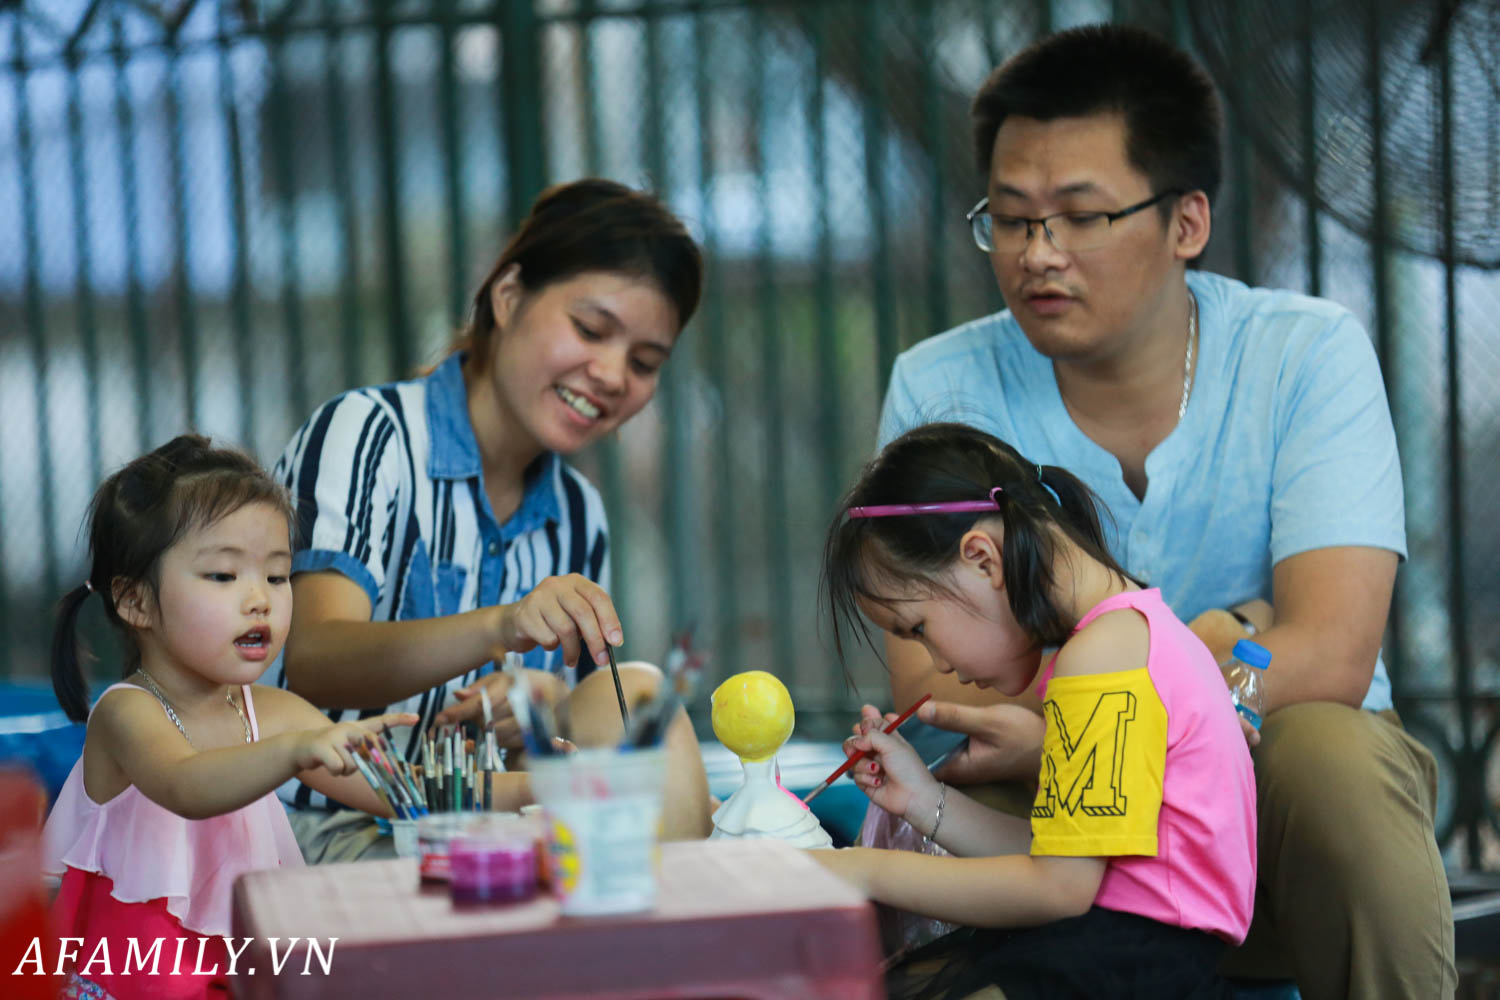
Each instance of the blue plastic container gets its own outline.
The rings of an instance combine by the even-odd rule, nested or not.
[[[56,797],[73,766],[81,754],[86,726],[69,720],[59,706],[50,685],[44,682],[0,684],[0,766],[19,766],[28,768],[38,775],[48,792],[49,805]]]

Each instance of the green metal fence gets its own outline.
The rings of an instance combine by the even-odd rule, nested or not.
[[[1498,626],[1488,615],[1500,540],[1489,511],[1498,452],[1494,316],[1500,287],[1482,254],[1452,234],[1473,211],[1454,196],[1497,129],[1480,114],[1457,143],[1452,45],[1422,69],[1436,166],[1430,217],[1449,221],[1435,246],[1415,241],[1401,173],[1411,77],[1399,75],[1401,17],[1440,3],[1347,5],[1374,13],[1346,24],[1345,5],[974,0],[517,0],[10,1],[0,9],[0,542],[0,674],[43,676],[49,604],[81,575],[80,519],[94,484],[115,465],[189,426],[248,445],[269,463],[315,404],[349,386],[399,377],[442,353],[470,292],[532,196],[546,183],[596,173],[657,190],[690,224],[709,257],[708,294],[652,407],[580,463],[602,485],[614,530],[614,576],[632,655],[658,659],[672,630],[694,622],[720,676],[759,665],[790,679],[804,732],[835,734],[857,702],[822,644],[815,611],[816,558],[835,497],[873,446],[876,415],[891,361],[903,346],[1001,304],[986,262],[970,245],[962,214],[983,189],[968,156],[967,98],[990,68],[1044,31],[1110,17],[1144,23],[1199,50],[1226,90],[1233,135],[1208,268],[1337,298],[1366,320],[1383,357],[1406,468],[1411,557],[1401,572],[1388,653],[1403,713],[1444,764],[1440,833],[1469,866],[1496,866]],[[1331,135],[1357,137],[1368,210],[1350,209],[1334,166],[1353,154],[1320,145]],[[1332,72],[1346,63],[1362,81],[1357,116]],[[881,666],[856,663],[862,695],[881,695]]]

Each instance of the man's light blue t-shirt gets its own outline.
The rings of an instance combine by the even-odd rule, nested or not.
[[[1033,462],[1064,467],[1083,480],[1109,509],[1104,524],[1111,551],[1129,572],[1157,587],[1180,618],[1190,620],[1204,610],[1272,596],[1272,567],[1300,552],[1332,546],[1369,546],[1405,554],[1404,503],[1395,435],[1375,352],[1366,331],[1348,311],[1332,302],[1285,291],[1253,288],[1221,276],[1192,271],[1187,279],[1200,307],[1199,360],[1185,417],[1147,457],[1148,491],[1139,501],[1126,484],[1117,459],[1078,429],[1061,400],[1050,360],[1035,352],[1009,311],[984,317],[916,345],[897,358],[879,425],[881,445],[916,424],[942,420],[968,422],[1009,442]],[[1378,710],[1392,707],[1390,682],[1379,657],[1363,707]]]

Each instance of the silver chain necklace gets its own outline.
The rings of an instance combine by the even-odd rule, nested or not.
[[[168,717],[187,741],[192,748],[197,749],[185,727],[162,690],[142,666],[137,669],[150,690],[162,705]],[[231,691],[226,690],[226,700],[240,718],[244,729],[245,740],[247,744],[253,742],[251,728],[247,717],[244,712],[234,700]]]
[[[1194,343],[1197,333],[1197,311],[1196,300],[1190,290],[1189,294],[1190,308],[1187,346],[1185,356],[1182,394],[1178,412],[1179,422],[1184,416],[1188,403],[1193,382],[1192,375],[1192,364]]]

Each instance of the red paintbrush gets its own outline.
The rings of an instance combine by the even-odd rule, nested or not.
[[[804,804],[809,802],[833,783],[859,761],[868,756],[869,751],[859,751],[852,755],[826,779],[802,798]],[[919,707],[931,697],[930,692],[921,697],[886,727],[882,730],[888,734],[892,733],[911,717]]]

